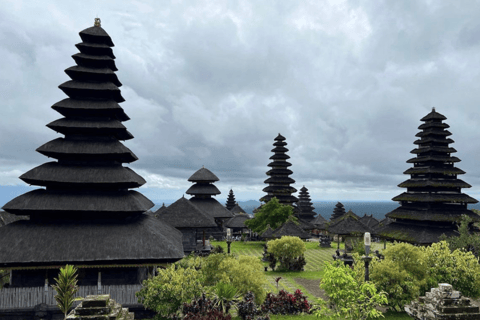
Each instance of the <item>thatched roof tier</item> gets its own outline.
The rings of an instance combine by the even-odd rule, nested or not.
[[[89,55],[82,53],[75,53],[72,57],[77,65],[90,68],[108,68],[114,71],[118,71],[118,70],[113,59],[106,55],[100,56],[93,55]]]
[[[250,218],[248,215],[244,214],[240,214],[236,215],[225,223],[225,227],[230,228],[247,228],[245,225],[245,221],[249,220]]]
[[[311,221],[315,218],[315,213],[313,212],[314,208],[312,205],[313,204],[310,200],[310,196],[308,192],[308,189],[304,186],[300,189],[299,200],[297,203],[298,211],[299,211],[298,216],[298,217],[307,221]]]
[[[273,140],[278,141],[283,141],[287,139],[279,133],[275,139]]]
[[[283,186],[275,185],[271,185],[266,187],[262,190],[265,192],[276,194],[288,194],[295,193],[297,190],[294,188],[290,186]]]
[[[125,114],[123,109],[116,101],[110,100],[79,100],[68,98],[66,98],[54,104],[51,108],[67,117],[77,117],[81,116],[88,117],[108,117],[113,119],[117,119],[121,121],[127,121],[131,119]]]
[[[57,138],[37,148],[36,151],[46,156],[58,159],[87,160],[97,160],[101,159],[106,160],[113,160],[124,163],[130,163],[138,160],[131,150],[126,147],[120,142],[117,140],[109,138],[102,140],[84,137],[81,139],[76,140],[64,138]]]
[[[275,169],[270,169],[266,174],[270,176],[287,176],[293,173],[294,172],[288,169],[283,169],[273,168]]]
[[[290,150],[282,146],[278,146],[274,148],[271,151],[271,152],[280,153],[288,152]]]
[[[267,225],[267,228],[259,235],[263,238],[273,238],[273,231],[270,226],[271,225]]]
[[[316,229],[316,226],[310,222],[301,218],[297,218],[298,220],[299,225],[302,230],[312,230]]]
[[[441,123],[441,121],[438,121],[439,120],[446,120],[447,118],[443,115],[435,111],[435,108],[432,108],[432,111],[421,119],[421,121],[425,121],[428,123],[434,122],[435,123]],[[437,120],[437,121],[428,121],[430,120]]]
[[[209,170],[206,168],[202,167],[202,168],[196,171],[188,180],[188,181],[193,182],[212,182],[219,181],[219,178]]]
[[[238,214],[245,215],[246,215],[246,212],[240,207],[238,203],[234,204],[236,205],[229,211],[231,212],[235,215],[240,215]]]
[[[309,222],[316,226],[317,226],[317,227],[322,225],[328,221],[321,215],[319,214],[314,218],[315,219]]]
[[[212,217],[208,215],[187,199],[183,197],[178,200],[166,208],[162,210],[161,214],[157,218],[176,228],[192,228],[217,227],[217,225]]]
[[[432,151],[440,152],[445,153],[455,153],[458,151],[454,148],[446,147],[434,146],[432,147],[426,147],[419,149],[414,149],[410,151],[410,153],[415,154],[427,154]]]
[[[28,216],[24,216],[11,214],[2,210],[0,210],[0,227],[19,220],[30,220],[30,217]]]
[[[116,58],[110,46],[105,44],[87,43],[79,43],[75,45],[79,50],[82,53],[88,55],[101,56],[105,55],[113,59],[115,59]]]
[[[205,199],[201,199],[194,197],[193,197],[189,199],[193,204],[213,218],[230,218],[234,216],[233,213],[232,213],[219,203],[216,199],[210,198]]]
[[[79,66],[73,66],[65,70],[65,71],[71,78],[81,82],[86,81],[92,81],[93,79],[98,82],[110,82],[114,84],[114,85],[118,87],[122,86],[122,83],[118,80],[117,76],[114,71],[108,68],[100,68],[96,69]]]
[[[437,136],[436,138],[442,139],[442,137],[446,137],[452,135],[452,133],[447,130],[443,130],[443,128],[428,128],[430,129],[426,129],[421,132],[418,133],[414,136],[419,137],[429,136],[427,137],[433,136]]]
[[[186,192],[186,194],[195,195],[214,195],[221,194],[221,193],[215,185],[211,184],[204,184],[199,183],[192,185]]]
[[[427,225],[416,225],[409,223],[392,222],[382,227],[377,228],[374,233],[378,236],[387,239],[425,245],[438,242],[441,235],[444,234],[448,237],[457,236],[456,227],[453,225],[433,228]]]
[[[280,201],[278,202],[285,205],[288,203],[293,203],[299,200],[294,196],[290,195],[268,194],[261,198],[260,201],[267,203],[274,197],[275,197]]]
[[[128,140],[133,138],[132,134],[126,130],[126,128],[120,121],[116,120],[99,119],[95,120],[84,120],[63,118],[47,124],[48,127],[62,134],[68,135],[71,134],[94,135],[113,135],[119,140]]]
[[[359,219],[354,216],[348,213],[352,212],[350,211],[343,216],[339,218],[335,221],[331,223],[327,227],[327,231],[330,233],[340,235],[350,235],[356,233],[363,233],[368,232],[373,233],[373,230],[362,223],[361,223]]]
[[[478,203],[478,200],[474,199],[467,195],[462,193],[456,194],[443,194],[427,193],[403,193],[391,199],[394,201],[406,201],[421,202],[440,203],[445,202],[468,203]]]
[[[155,217],[159,218],[158,217],[160,216],[163,211],[163,210],[167,208],[164,203],[163,203],[161,207],[157,210],[154,213]]]
[[[113,47],[114,45],[110,37],[104,29],[100,27],[94,26],[89,28],[82,30],[79,34],[83,42],[88,43],[97,44],[101,44],[106,45],[110,47]]]
[[[287,220],[284,224],[275,230],[273,232],[273,236],[277,238],[281,238],[283,236],[294,236],[298,237],[302,239],[309,239],[310,235],[306,232],[298,225],[297,225],[291,220]]]
[[[470,210],[466,209],[462,206],[451,204],[442,204],[439,206],[430,205],[430,209],[428,206],[421,206],[417,203],[412,205],[404,205],[397,208],[386,215],[388,218],[397,219],[406,219],[414,221],[423,221],[454,222],[460,223],[462,215],[466,215],[472,218],[474,222],[480,222],[480,216]]]
[[[288,167],[292,165],[292,164],[286,161],[281,162],[277,161],[275,161],[267,165],[270,167]]]
[[[2,250],[0,250],[0,267],[36,266],[43,265],[55,265],[91,263],[112,265],[122,262],[138,263],[155,262],[161,263],[178,261],[184,256],[181,232],[157,219],[145,214],[141,214],[128,220],[99,223],[99,220],[83,221],[47,221],[37,222],[29,220],[17,221],[0,228],[0,240],[2,244]]]
[[[334,219],[329,222],[331,226],[332,225],[348,217],[349,216],[353,217],[356,220],[360,220],[360,217],[357,215],[350,209],[349,211],[348,211],[344,214],[335,219]]]
[[[228,199],[227,197],[226,207],[228,210],[232,210],[235,206],[235,198],[232,188],[229,192]]]
[[[269,184],[291,184],[295,183],[295,180],[289,177],[285,176],[271,176],[271,177],[265,180],[264,183]]]
[[[118,189],[137,188],[145,184],[145,180],[131,169],[120,165],[114,166],[84,166],[63,164],[56,162],[47,162],[21,175],[20,179],[31,185],[61,187],[65,187],[76,186],[82,188],[114,188]]]
[[[103,99],[107,100],[109,99],[113,100],[117,102],[123,102],[126,100],[121,96],[120,89],[116,85],[110,82],[102,82],[94,83],[78,81],[74,80],[70,80],[60,85],[59,88],[66,94],[71,98],[82,98],[86,97],[96,99]]]
[[[403,174],[419,174],[434,173],[438,173],[446,175],[452,175],[465,174],[466,172],[458,168],[454,167],[449,168],[435,167],[412,167],[414,168],[410,168],[403,172]]]
[[[290,158],[291,157],[286,154],[276,154],[272,155],[269,159],[274,160],[286,160]]]
[[[472,186],[462,180],[458,179],[453,179],[451,178],[447,180],[427,180],[419,178],[420,179],[408,179],[397,186],[406,188],[415,187],[434,187],[439,188],[446,187],[450,188],[454,187],[459,188],[469,188]]]
[[[449,125],[445,123],[433,122],[427,122],[429,123],[425,123],[419,126],[418,129],[438,128],[450,128],[450,126]]]
[[[130,214],[140,214],[148,210],[154,206],[154,203],[140,193],[132,190],[127,191],[105,192],[94,190],[82,192],[79,190],[69,190],[59,191],[40,189],[36,189],[19,196],[5,204],[2,209],[10,213],[18,215],[30,215],[32,219],[48,215],[53,215],[67,219],[72,218],[84,218],[89,214],[100,218],[104,216],[122,218]]]
[[[364,216],[360,218],[360,220],[359,221],[368,227],[372,229],[374,229],[379,223],[379,221],[375,218],[374,218],[372,214],[368,216],[369,215],[364,214]]]
[[[416,140],[415,142],[414,140],[414,144],[421,145],[425,145],[429,143],[437,143],[443,145],[447,145],[454,142],[455,141],[449,138],[447,139],[436,138],[435,136],[429,136],[429,137]]]
[[[449,162],[458,162],[462,161],[459,158],[450,156],[432,155],[430,156],[418,156],[418,157],[407,160],[407,163],[423,163],[429,161],[434,161],[442,163]]]

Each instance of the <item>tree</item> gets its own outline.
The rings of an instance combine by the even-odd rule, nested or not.
[[[462,215],[462,219],[458,228],[459,236],[454,236],[448,237],[444,234],[440,236],[440,240],[446,240],[452,253],[457,249],[464,249],[468,252],[472,252],[473,255],[478,259],[480,256],[480,234],[476,233],[471,234],[469,231],[470,227],[469,226],[473,220],[466,215]],[[478,214],[480,211],[473,209],[473,211]]]
[[[294,221],[297,221],[297,218],[293,216],[293,208],[289,205],[284,205],[280,204],[277,198],[273,197],[269,202],[262,206],[256,214],[254,218],[245,221],[245,225],[250,229],[255,232],[260,233],[266,229],[268,224],[270,225],[273,230],[277,228],[285,222],[291,216]]]

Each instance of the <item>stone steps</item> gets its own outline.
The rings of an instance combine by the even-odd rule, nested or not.
[[[71,320],[75,319],[78,320],[134,320],[134,312],[129,312],[128,308],[122,308],[122,306],[111,298],[109,294],[105,295],[89,295],[74,309],[69,313],[66,319]]]

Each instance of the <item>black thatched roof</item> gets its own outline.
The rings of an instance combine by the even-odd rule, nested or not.
[[[210,216],[205,213],[190,201],[183,197],[178,200],[169,206],[162,210],[162,211],[158,218],[176,228],[181,228],[218,227],[214,219]]]
[[[51,109],[53,109],[61,114],[66,117],[76,117],[87,114],[92,117],[110,117],[117,120],[122,121],[126,121],[131,119],[125,114],[123,109],[116,101],[112,100],[79,100],[68,98],[66,98],[54,104]]]
[[[11,214],[2,210],[0,210],[0,227],[11,223],[20,220],[30,220],[30,217],[28,216],[23,216]]]
[[[292,164],[286,161],[289,157],[285,154],[288,150],[285,146],[286,144],[285,139],[282,135],[278,134],[273,145],[276,146],[271,151],[275,153],[274,157],[270,157],[273,161],[267,165],[273,168],[265,173],[270,177],[263,182],[269,185],[262,190],[268,194],[261,198],[260,201],[267,203],[275,196],[281,204],[290,205],[297,202],[299,200],[293,195],[297,190],[289,185],[295,183],[295,181],[287,176],[293,173],[291,170],[287,169]]]
[[[186,192],[187,194],[194,195],[214,195],[221,194],[221,193],[215,185],[211,184],[195,183],[197,184],[192,185]]]
[[[280,238],[283,236],[296,236],[302,239],[306,239],[310,238],[310,235],[306,232],[298,225],[297,225],[291,220],[287,220],[285,223],[274,231],[273,230],[273,235],[278,238]]]
[[[235,206],[236,202],[235,201],[235,197],[232,189],[231,191],[230,189],[226,204],[226,208],[229,210],[232,210]]]
[[[195,172],[188,180],[188,181],[193,182],[212,182],[219,181],[219,178],[209,170],[203,167],[202,168]]]
[[[317,229],[323,225],[323,224],[327,222],[327,221],[322,215],[318,214],[315,218],[315,219],[310,222],[311,223],[317,227]]]
[[[358,220],[368,227],[371,228],[371,229],[376,227],[376,226],[379,222],[375,217],[374,219],[373,215],[367,216],[365,213],[364,216],[359,219],[361,220]]]
[[[450,155],[457,151],[448,145],[454,141],[448,138],[451,134],[447,129],[448,125],[441,123],[447,117],[437,112],[433,107],[431,112],[420,120],[426,122],[418,127],[423,130],[415,135],[420,138],[413,143],[419,146],[410,152],[417,157],[408,160],[407,163],[414,163],[414,167],[404,172],[412,176],[398,186],[408,190],[393,198],[392,201],[399,201],[402,206],[385,215],[395,221],[383,227],[383,237],[390,235],[393,240],[398,235],[398,240],[412,242],[406,238],[426,244],[431,240],[435,242],[443,230],[450,228],[453,222],[461,221],[461,215],[465,214],[472,217],[475,221],[479,221],[480,217],[467,209],[467,203],[478,203],[477,200],[461,192],[461,188],[471,188],[469,184],[457,178],[457,175],[466,173],[462,170],[453,167],[453,163],[460,162],[459,158]],[[414,235],[411,231],[404,233],[408,230],[416,230]]]
[[[314,220],[315,216],[314,208],[310,199],[310,194],[309,196],[308,189],[304,186],[300,189],[299,200],[297,203],[297,206],[299,210],[298,217],[306,221],[310,221],[310,222]]]
[[[80,264],[88,262],[99,264],[116,264],[116,261],[128,261],[132,263],[153,262],[163,263],[177,261],[183,257],[182,235],[180,231],[146,214],[142,214],[122,221],[103,223],[99,223],[99,220],[62,222],[54,221],[34,222],[30,220],[20,220],[0,228],[0,241],[2,245],[0,252],[0,268],[20,266],[31,266],[75,264]]]
[[[193,204],[213,218],[232,218],[234,215],[217,201],[216,199],[211,198],[203,199],[195,197],[193,197],[189,199]]]
[[[245,225],[245,221],[250,219],[250,217],[248,215],[244,214],[239,214],[230,219],[225,223],[225,227],[230,228],[247,228]]]
[[[262,232],[260,236],[263,238],[271,238],[275,237],[273,235],[273,231],[270,226],[271,225],[267,225],[267,228],[263,231],[265,232]]]
[[[230,211],[231,212],[235,215],[241,214],[245,215],[246,213],[238,204],[237,202],[235,205]]]
[[[458,233],[455,232],[457,226],[453,225],[443,228],[432,228],[426,225],[414,225],[410,223],[406,224],[398,222],[392,222],[381,227],[375,228],[375,234],[386,239],[425,245],[438,242],[440,237],[444,232],[447,237],[458,236]]]
[[[164,203],[163,203],[161,207],[156,211],[155,211],[154,215],[155,213],[155,217],[157,217],[158,219],[158,217],[163,211],[166,207]]]
[[[332,221],[333,221],[345,214],[345,209],[343,204],[339,202],[337,202],[333,211],[333,213],[330,219]]]
[[[337,219],[333,221],[327,226],[327,230],[329,233],[341,235],[349,235],[355,233],[363,233],[368,232],[373,233],[373,230],[360,222],[360,218],[354,214],[350,209],[346,214]]]
[[[303,219],[297,217],[299,225],[303,230],[312,230],[316,229],[316,226],[310,222]]]

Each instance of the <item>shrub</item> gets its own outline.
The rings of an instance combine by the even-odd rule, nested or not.
[[[218,282],[213,289],[213,296],[216,306],[220,308],[224,314],[228,314],[229,311],[232,305],[235,306],[236,302],[238,302],[239,298],[238,293],[238,289],[234,286],[228,283]]]
[[[473,253],[476,258],[480,257],[480,234],[470,234],[469,229],[469,225],[473,220],[472,218],[466,215],[462,215],[462,219],[459,228],[458,226],[459,235],[457,236],[446,237],[444,233],[440,238],[440,240],[445,240],[448,242],[451,253],[457,249],[464,249]],[[478,210],[471,209],[478,214]]]
[[[428,273],[427,283],[424,289],[425,291],[432,287],[437,287],[439,283],[448,283],[452,285],[455,290],[461,291],[463,295],[473,298],[480,298],[480,265],[478,260],[472,253],[457,249],[451,253],[447,241],[443,241],[435,243],[428,247],[422,248],[425,260],[424,265]]]
[[[387,303],[386,293],[382,292],[378,293],[374,284],[369,282],[360,284],[355,280],[355,272],[347,266],[342,261],[336,261],[332,264],[326,262],[324,276],[321,281],[320,286],[326,292],[329,297],[328,305],[331,307],[327,308],[327,302],[321,299],[318,299],[319,304],[313,308],[313,313],[318,317],[331,319],[335,319],[339,317],[347,319],[359,319],[364,320],[368,317],[383,317],[383,314],[375,308]]]
[[[211,254],[216,253],[224,253],[224,250],[222,246],[221,245],[217,245],[216,247],[215,245],[211,251]]]
[[[279,314],[286,315],[286,314],[309,313],[310,309],[310,305],[305,297],[298,288],[293,295],[281,290],[278,295],[274,295],[273,293],[269,292],[266,297],[265,301],[261,307],[262,312],[265,313]]]
[[[246,293],[244,297],[244,301],[240,302],[238,305],[238,316],[243,320],[253,320],[255,315],[260,315],[261,311],[258,309],[256,304],[255,303],[255,296],[253,292],[250,291]],[[266,319],[269,319],[268,314]],[[256,319],[261,320],[261,318]]]
[[[167,317],[178,312],[183,303],[187,302],[201,295],[203,290],[202,282],[203,282],[201,273],[194,268],[184,268],[180,266],[172,265],[165,269],[158,269],[158,275],[152,278],[143,281],[143,286],[140,291],[136,293],[139,303],[141,303],[147,308],[153,310],[163,317]]]
[[[204,276],[205,285],[210,286],[214,286],[219,282],[229,283],[238,289],[238,294],[243,295],[250,291],[254,292],[257,304],[261,304],[265,298],[266,294],[264,288],[266,281],[263,271],[264,267],[257,257],[249,256],[244,256],[236,257],[230,254],[212,254],[204,259],[201,271]]]
[[[182,310],[184,316],[183,320],[209,320],[213,319],[220,320],[231,320],[231,315],[225,315],[223,311],[217,306],[210,299],[206,298],[205,294],[202,294],[202,297],[189,303],[184,303]]]
[[[178,268],[180,267],[185,269],[188,268],[194,268],[198,271],[201,267],[202,262],[202,258],[198,256],[193,252],[191,254],[186,257],[174,263],[175,267]]]
[[[292,263],[294,263],[295,259],[301,256],[305,253],[306,249],[305,244],[301,239],[297,237],[288,236],[284,236],[280,239],[272,240],[267,243],[268,248],[268,252],[273,254],[275,258],[280,262],[280,268],[289,269]]]

